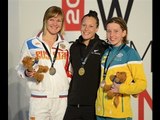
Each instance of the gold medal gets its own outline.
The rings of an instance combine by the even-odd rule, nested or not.
[[[49,70],[49,74],[52,75],[54,75],[56,73],[56,69],[53,67],[52,66]]]
[[[85,74],[85,69],[82,67],[81,67],[78,72],[79,75],[82,76]]]

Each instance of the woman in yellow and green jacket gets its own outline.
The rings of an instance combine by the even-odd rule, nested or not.
[[[127,35],[128,31],[126,23],[122,18],[118,17],[113,17],[107,21],[106,27],[106,31],[107,39],[110,44],[109,48],[105,50],[103,57],[102,55],[101,64],[101,80],[100,85],[98,89],[96,103],[96,112],[97,120],[132,120],[132,116],[133,116],[132,112],[131,103],[131,95],[138,94],[145,90],[147,86],[147,82],[146,77],[143,66],[143,63],[137,51],[131,47],[127,46]],[[111,90],[115,94],[119,93],[118,100],[118,104],[116,107],[114,103],[115,97],[111,98],[106,97],[108,93],[104,91],[103,88],[105,84],[109,84],[109,85],[113,84]],[[127,77],[125,82],[122,84],[117,83],[111,80],[110,79],[110,75],[114,75],[118,72],[125,72]]]

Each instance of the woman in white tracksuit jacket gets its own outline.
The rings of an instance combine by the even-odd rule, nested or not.
[[[28,86],[31,91],[30,103],[29,114],[29,120],[63,120],[63,117],[66,109],[67,103],[67,99],[69,84],[71,76],[70,72],[69,71],[69,49],[70,45],[67,41],[63,40],[62,35],[64,23],[64,15],[62,9],[56,6],[52,6],[46,10],[43,20],[43,24],[42,31],[36,35],[36,36],[25,41],[23,45],[20,57],[20,61],[16,68],[18,75],[22,78],[26,79],[27,81]],[[44,73],[44,79],[39,83],[38,84],[34,78],[33,77],[33,73],[36,71],[29,71],[24,68],[22,63],[22,59],[26,56],[39,57],[39,61],[38,64],[48,66],[49,68],[53,67],[56,69],[56,73],[53,75],[50,74],[49,71],[46,73]],[[56,49],[58,50],[56,56]]]

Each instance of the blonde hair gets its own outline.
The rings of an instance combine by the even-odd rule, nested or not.
[[[45,34],[46,26],[46,24],[47,20],[51,18],[51,17],[55,17],[59,15],[62,16],[62,27],[59,33],[62,35],[64,34],[64,14],[61,8],[56,6],[52,6],[48,8],[45,13],[43,19],[43,26],[41,31]]]

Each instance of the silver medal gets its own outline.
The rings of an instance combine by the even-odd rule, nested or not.
[[[56,69],[53,67],[52,66],[49,70],[49,74],[52,75],[54,75],[56,73]]]

